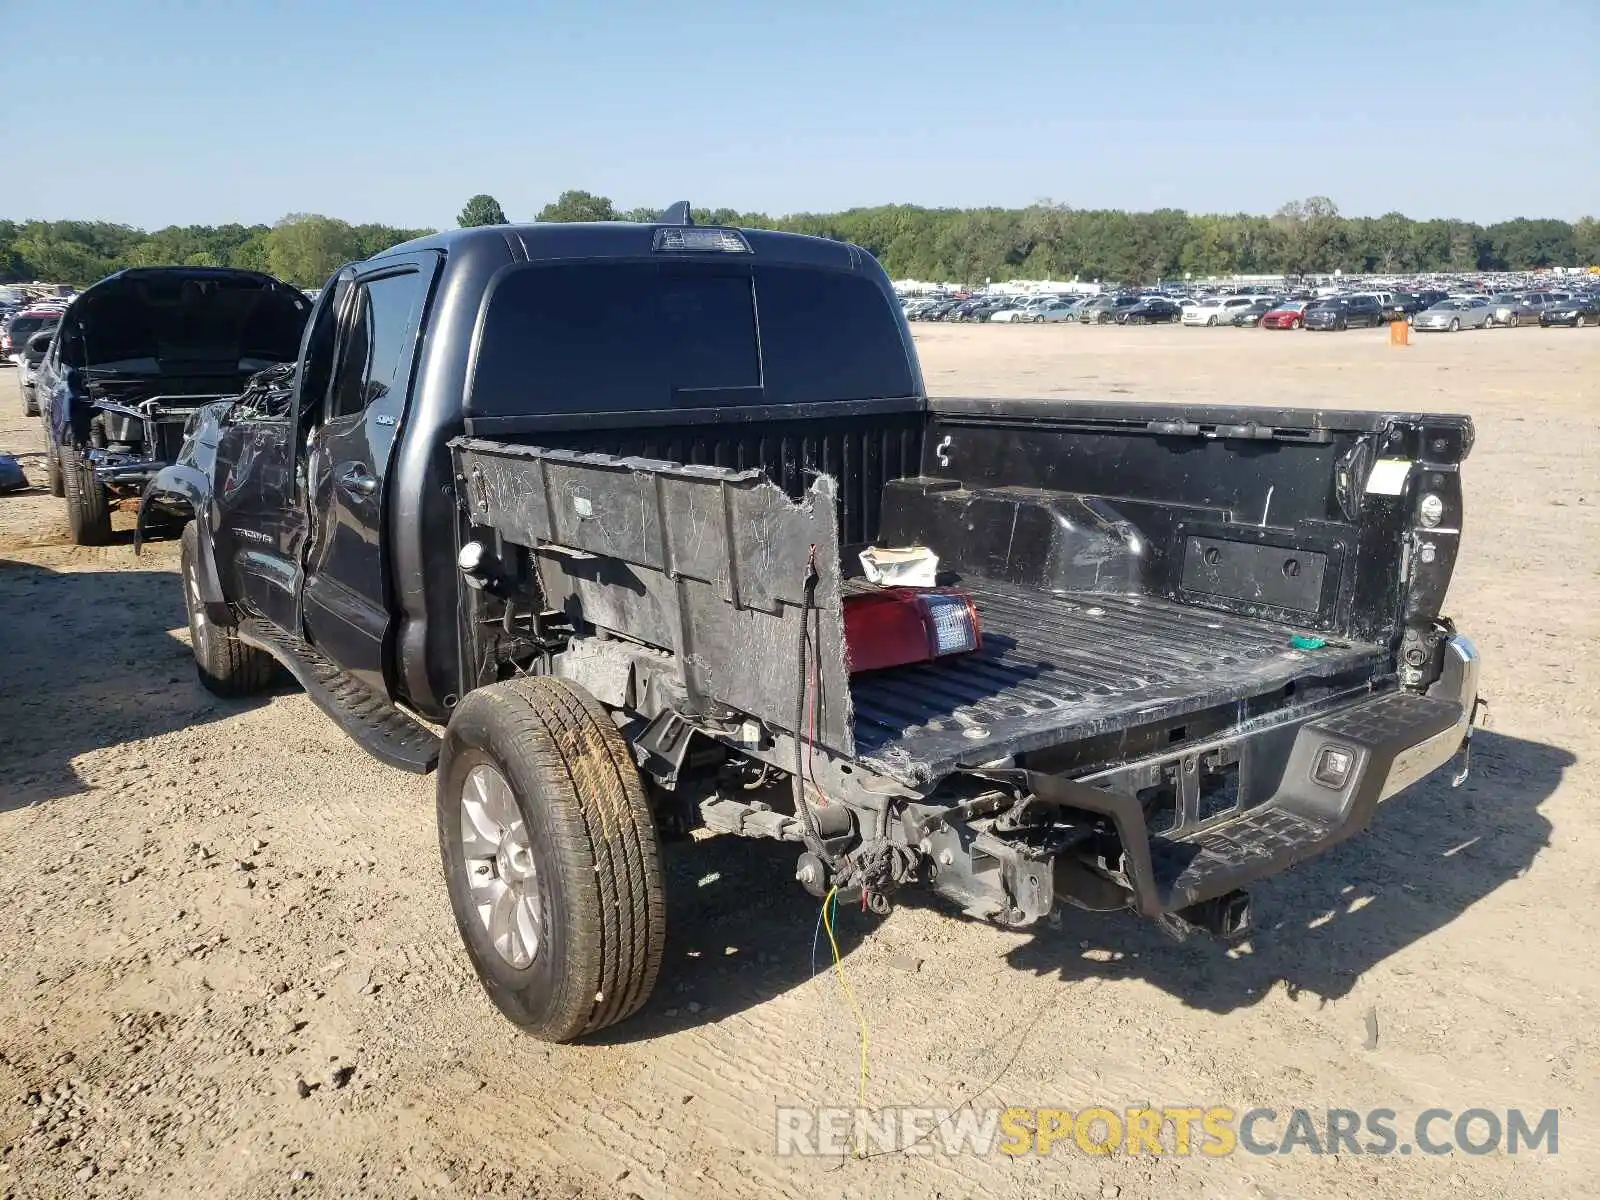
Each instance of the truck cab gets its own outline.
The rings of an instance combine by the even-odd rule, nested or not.
[[[566,1041],[626,1018],[648,997],[664,943],[660,840],[689,828],[793,843],[798,881],[827,903],[844,897],[883,912],[902,888],[931,888],[972,916],[1018,928],[1063,904],[1134,911],[1232,935],[1249,925],[1248,885],[1365,829],[1380,804],[1462,751],[1477,704],[1477,652],[1440,612],[1462,531],[1459,468],[1472,446],[1471,421],[1446,415],[927,397],[906,319],[880,266],[860,248],[821,239],[693,225],[680,204],[656,222],[485,227],[427,237],[340,270],[316,298],[296,361],[191,417],[180,456],[148,485],[141,515],[183,519],[182,574],[200,680],[223,696],[257,691],[284,669],[363,747],[393,767],[437,774],[437,820],[450,901],[472,965],[502,1013],[539,1036]]]

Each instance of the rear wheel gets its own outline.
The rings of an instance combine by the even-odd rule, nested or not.
[[[33,388],[23,389],[24,412],[26,416],[38,416],[40,412],[37,399],[37,393]]]
[[[104,486],[93,473],[92,467],[69,448],[62,448],[60,463],[71,531],[74,542],[79,545],[105,545],[111,538],[111,526],[109,496]]]
[[[438,774],[436,806],[440,848],[454,916],[470,959],[490,999],[507,1018],[543,1040],[566,1042],[624,1020],[645,1004],[658,973],[665,942],[664,903],[659,838],[631,752],[604,708],[585,691],[560,678],[526,677],[474,690],[454,710],[444,738]]]
[[[1520,317],[1518,313],[1513,312],[1508,317],[1506,322],[1507,328],[1516,328],[1520,323]]]
[[[272,684],[278,673],[278,665],[270,655],[241,641],[231,624],[221,624],[208,616],[202,597],[198,569],[199,556],[204,552],[196,525],[191,521],[183,530],[180,540],[180,568],[193,652],[200,682],[208,691],[225,698],[237,698],[258,693]]]

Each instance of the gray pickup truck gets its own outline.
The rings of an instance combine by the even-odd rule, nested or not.
[[[862,249],[821,239],[692,225],[682,204],[648,224],[495,226],[433,235],[341,270],[316,299],[296,364],[191,417],[180,456],[147,487],[142,515],[183,519],[183,582],[200,679],[224,696],[260,690],[281,666],[358,742],[388,764],[437,775],[437,819],[444,872],[461,937],[487,991],[506,1016],[545,1039],[571,1039],[628,1017],[650,994],[668,933],[660,870],[662,836],[694,827],[793,844],[800,884],[883,911],[903,888],[930,888],[970,915],[1019,928],[1066,904],[1186,922],[1227,936],[1248,926],[1248,886],[1363,831],[1381,803],[1462,752],[1478,700],[1478,655],[1441,612],[1463,525],[1459,470],[1474,437],[1465,416],[926,396],[911,335],[881,267]]]

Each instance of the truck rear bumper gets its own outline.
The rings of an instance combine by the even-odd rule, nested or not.
[[[1151,835],[1142,801],[1129,790],[1113,791],[1061,777],[1030,773],[1029,785],[1040,800],[1063,807],[1101,812],[1114,823],[1123,850],[1119,871],[1139,912],[1152,916],[1187,909],[1278,873],[1355,835],[1369,825],[1378,804],[1444,766],[1464,747],[1477,705],[1479,658],[1471,641],[1459,635],[1448,642],[1444,674],[1425,696],[1396,691],[1307,719],[1297,727],[1278,727],[1242,740],[1265,739],[1255,751],[1284,764],[1271,797],[1231,817],[1184,833]],[[1181,814],[1177,828],[1188,827]]]

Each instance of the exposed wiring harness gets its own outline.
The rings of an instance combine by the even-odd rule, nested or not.
[[[818,916],[818,934],[826,930],[832,956],[833,968],[857,1025],[859,1042],[858,1099],[858,1113],[865,1110],[869,1072],[869,1033],[864,1013],[855,998],[845,971],[836,932],[839,886],[833,886],[823,898]],[[814,935],[812,958],[812,975],[816,976],[816,956],[818,936]],[[864,1155],[863,1146],[857,1139],[856,1153],[859,1158]]]
[[[812,703],[808,720],[807,693],[811,675],[812,641],[809,623],[816,606],[815,593],[819,577],[816,562],[816,546],[812,543],[805,570],[799,637],[797,647],[797,686],[794,728],[795,764],[792,780],[794,804],[803,826],[807,848],[832,869],[837,869],[838,859],[826,846],[805,793],[806,760],[815,736],[816,709],[819,702],[820,685],[811,687]]]
[[[918,851],[891,841],[888,836],[889,816],[887,804],[875,835],[849,854],[835,855],[826,847],[806,790],[807,781],[824,806],[828,801],[815,773],[815,748],[821,708],[821,613],[814,597],[819,578],[814,543],[807,558],[798,647],[795,734],[795,761],[792,784],[795,806],[805,831],[807,847],[828,867],[838,890],[860,890],[862,907],[881,914],[890,909],[886,894],[891,887],[915,877],[919,861]]]
[[[888,913],[889,905],[886,893],[891,886],[905,882],[915,877],[920,859],[918,851],[884,838],[875,838],[866,842],[845,858],[836,879],[837,886],[846,890],[860,889],[862,897],[862,907],[880,914]]]

